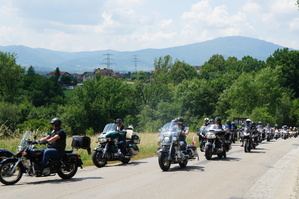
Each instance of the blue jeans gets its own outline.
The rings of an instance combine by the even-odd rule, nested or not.
[[[48,163],[48,162],[50,159],[51,158],[60,158],[62,154],[60,151],[54,148],[48,148],[44,150],[43,158],[41,162],[41,166],[45,167]]]

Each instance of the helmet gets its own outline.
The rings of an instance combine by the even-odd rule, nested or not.
[[[263,123],[260,121],[257,123],[261,125]]]
[[[174,121],[177,122],[183,123],[184,121],[185,120],[181,117],[176,118]]]
[[[210,119],[209,122],[210,123],[214,123],[215,122],[214,119]]]
[[[267,123],[267,127],[270,127],[270,123]]]
[[[204,120],[204,124],[205,123],[209,122],[209,118],[205,118]]]
[[[122,123],[122,119],[118,118],[117,120],[116,118],[116,123]]]
[[[230,120],[226,120],[226,123],[229,124],[231,123]]]
[[[215,118],[216,123],[218,121],[220,121],[221,123],[222,118],[221,120],[221,116],[220,118],[219,116]]]
[[[53,118],[50,122],[51,124],[55,124],[56,127],[60,127],[62,123],[62,121],[58,118]]]
[[[252,121],[250,119],[246,119],[245,121],[246,123],[250,123]]]
[[[235,125],[235,122],[230,123],[233,125]]]

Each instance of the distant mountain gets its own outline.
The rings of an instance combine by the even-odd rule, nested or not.
[[[183,61],[191,65],[198,66],[202,65],[213,55],[218,54],[222,55],[226,58],[233,55],[239,59],[248,55],[260,60],[266,60],[275,50],[285,48],[283,47],[272,43],[257,39],[237,36],[230,36],[228,37],[222,37],[207,41],[181,46],[159,49],[146,49],[134,51],[125,51],[103,50],[95,51],[73,52],[66,52],[56,51],[38,48],[31,48],[24,46],[0,46],[0,51],[5,52],[15,53],[17,58],[17,63],[24,67],[34,66],[37,72],[42,71],[48,72],[55,70],[56,67],[59,67],[60,71],[65,71],[71,73],[82,73],[88,71],[92,71],[96,68],[107,68],[107,64],[115,71],[135,71],[135,63],[137,70],[150,71],[154,69],[153,63],[156,58],[163,57],[169,54],[174,60],[177,59]]]

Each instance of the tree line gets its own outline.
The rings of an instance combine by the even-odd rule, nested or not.
[[[44,131],[49,130],[49,122],[51,118],[58,117],[62,119],[64,127],[69,134],[91,134],[100,132],[107,123],[113,122],[117,118],[122,118],[127,126],[132,124],[139,132],[156,132],[165,123],[178,116],[185,118],[187,126],[194,131],[198,129],[205,117],[213,118],[217,116],[231,120],[235,117],[249,118],[254,121],[261,121],[265,123],[294,126],[298,126],[299,106],[299,51],[285,49],[278,49],[264,61],[258,60],[250,56],[244,56],[240,61],[235,57],[229,57],[225,59],[222,55],[216,54],[203,64],[198,72],[189,64],[179,60],[173,60],[170,55],[154,59],[154,71],[150,73],[139,71],[129,83],[127,79],[116,79],[112,77],[102,76],[97,72],[96,78],[84,81],[83,86],[77,87],[71,97],[65,97],[59,81],[59,69],[53,77],[47,78],[36,73],[31,66],[27,70],[16,63],[16,54],[0,52],[0,124],[7,134],[13,132],[17,129],[23,130],[27,129]]]

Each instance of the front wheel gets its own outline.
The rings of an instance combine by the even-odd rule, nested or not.
[[[78,167],[77,166],[76,162],[72,162],[72,163],[66,165],[68,166],[62,166],[62,167],[58,169],[57,174],[63,179],[71,179],[77,172]]]
[[[212,156],[212,148],[209,144],[209,146],[205,147],[205,156],[207,160],[211,160]]]
[[[164,171],[170,170],[169,169],[171,165],[171,163],[169,159],[168,161],[168,157],[166,152],[160,152],[158,155],[158,160],[160,168]]]
[[[106,157],[103,157],[103,151],[95,151],[92,156],[92,160],[95,165],[96,166],[100,168],[101,167],[105,166],[107,164],[107,160]]]
[[[16,166],[14,171],[12,172],[11,172],[14,167],[16,163],[14,160],[8,160],[4,162],[3,162],[0,167],[0,180],[3,184],[8,185],[12,185],[16,183],[21,179],[23,172],[19,164]]]

